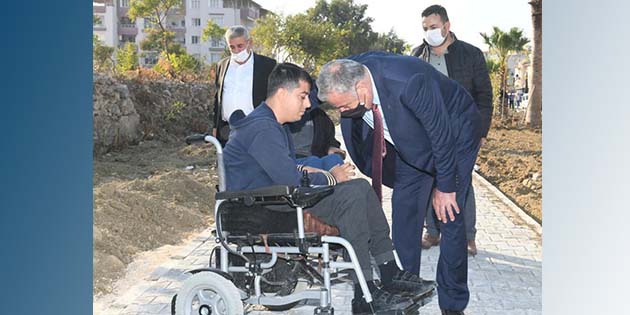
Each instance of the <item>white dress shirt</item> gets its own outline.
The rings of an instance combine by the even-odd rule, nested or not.
[[[247,115],[254,110],[252,99],[254,59],[253,52],[252,54],[245,64],[240,65],[233,60],[230,61],[223,83],[222,102],[222,114],[223,120],[228,121],[233,112],[240,109]]]
[[[391,144],[395,146],[392,138],[389,132],[388,127],[386,122],[384,110],[382,110],[383,106],[382,105],[371,73],[367,67],[365,67],[367,70],[371,80],[373,92],[373,104],[378,104],[380,111],[383,123],[384,135],[385,140]],[[372,110],[368,110],[363,116],[363,120],[370,126],[370,128],[374,129],[374,122]]]

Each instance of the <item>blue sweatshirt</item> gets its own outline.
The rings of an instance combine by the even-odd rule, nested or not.
[[[295,186],[299,185],[301,177],[301,166],[296,164],[291,139],[284,127],[279,123],[270,107],[264,102],[248,115],[241,118],[237,113],[230,118],[231,133],[224,150],[224,162],[226,174],[226,185],[228,191],[236,191],[254,189],[274,185],[284,185]],[[337,182],[330,173],[308,173],[312,185],[333,185]]]

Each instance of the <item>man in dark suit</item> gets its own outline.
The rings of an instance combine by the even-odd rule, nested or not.
[[[439,5],[431,5],[422,12],[422,26],[425,33],[425,37],[421,45],[413,49],[411,55],[418,57],[434,66],[438,70],[445,75],[461,84],[471,95],[477,105],[483,120],[481,146],[483,144],[490,128],[493,113],[492,96],[493,92],[484,56],[480,49],[468,43],[458,39],[450,29],[450,21],[446,9]],[[476,207],[473,186],[471,185],[468,194],[465,214],[466,230],[469,254],[476,255],[477,251],[475,240]],[[432,214],[433,210],[429,206],[426,219],[427,230],[422,242],[423,248],[427,249],[439,243],[439,230]]]
[[[225,34],[225,38],[231,52],[231,56],[223,59],[217,63],[215,84],[216,90],[214,100],[214,116],[212,133],[224,146],[229,136],[229,126],[228,122],[231,114],[237,110],[242,110],[246,115],[267,98],[267,81],[269,75],[276,64],[276,60],[254,53],[252,49],[253,42],[248,30],[243,26],[238,25],[228,28]]]
[[[481,136],[481,116],[470,94],[461,86],[418,58],[377,52],[371,52],[333,61],[323,66],[318,79],[319,99],[330,103],[341,111],[343,136],[350,156],[362,172],[373,179],[373,186],[379,195],[381,181],[394,189],[392,201],[392,225],[393,241],[404,270],[419,274],[421,253],[421,232],[418,227],[422,225],[427,205],[432,202],[441,225],[442,239],[437,274],[439,304],[443,314],[462,314],[468,303],[466,239],[463,212]],[[430,202],[429,197],[432,189],[435,195]]]

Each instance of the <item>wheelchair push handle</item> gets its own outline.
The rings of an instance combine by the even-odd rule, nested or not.
[[[217,162],[217,166],[219,181],[219,191],[226,191],[225,170],[223,160],[223,155],[222,146],[216,138],[211,135],[205,134],[195,134],[189,136],[185,138],[185,141],[188,145],[200,143],[211,143],[214,147],[216,151]]]
[[[192,134],[194,135],[187,136],[185,139],[186,144],[190,145],[193,144],[202,143],[206,143],[206,141],[204,139],[206,135],[207,134]]]

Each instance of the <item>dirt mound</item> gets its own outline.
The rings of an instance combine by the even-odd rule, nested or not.
[[[193,232],[203,229],[213,222],[214,190],[217,180],[215,168],[208,165],[216,165],[213,150],[198,146],[186,146],[180,143],[163,143],[156,141],[148,141],[118,152],[111,152],[94,160],[94,294],[110,293],[112,287],[112,283],[123,274],[126,265],[132,261],[135,254],[156,248],[166,244],[176,244]]]
[[[489,133],[486,144],[481,148],[477,162],[480,167],[479,171],[481,175],[496,186],[518,205],[538,222],[542,222],[542,131],[523,128],[513,124],[494,123]]]

